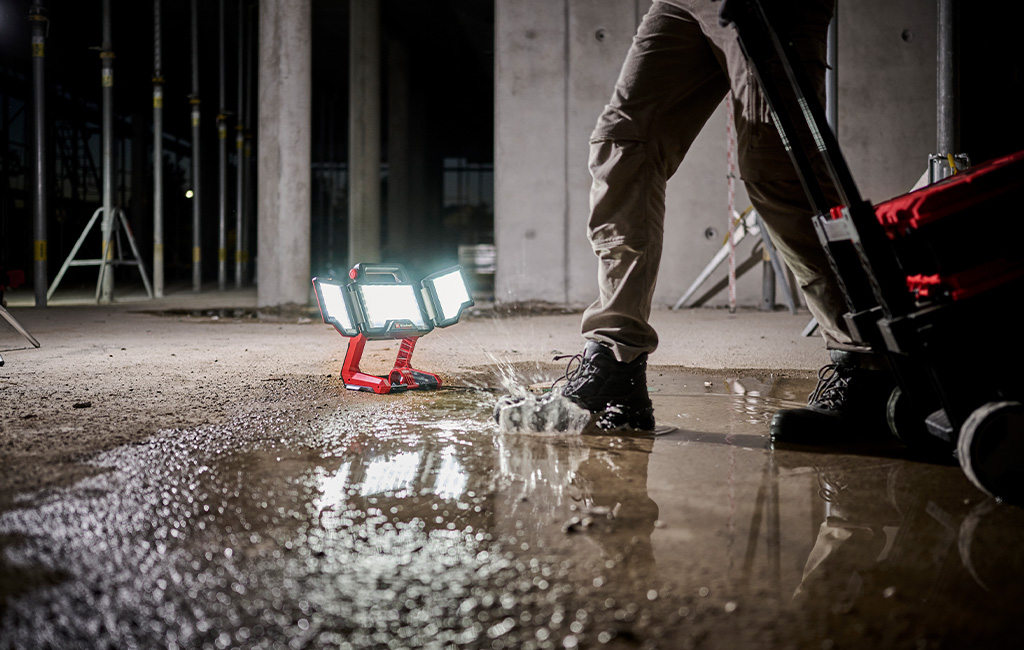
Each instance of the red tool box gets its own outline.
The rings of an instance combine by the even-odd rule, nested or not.
[[[885,355],[899,383],[888,403],[887,419],[894,434],[914,449],[954,456],[975,486],[996,497],[1024,505],[1024,380],[1017,304],[1024,295],[1024,151],[989,161],[920,189],[873,206],[862,199],[812,86],[788,42],[780,39],[762,0],[725,0],[721,10],[722,23],[734,25],[742,47],[788,143],[794,143],[789,152],[813,208],[816,230],[842,286],[848,309],[845,318],[856,340]],[[820,158],[841,198],[841,206],[828,205],[812,159]],[[806,123],[812,137],[803,137],[797,123]],[[805,150],[812,141],[816,150]]]

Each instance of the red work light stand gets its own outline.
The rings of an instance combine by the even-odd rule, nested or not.
[[[437,389],[441,384],[439,377],[434,374],[412,368],[410,362],[418,337],[410,337],[402,339],[394,367],[386,377],[367,374],[360,371],[359,365],[367,339],[363,334],[350,338],[345,360],[342,369],[342,377],[347,389],[382,394],[411,390]]]

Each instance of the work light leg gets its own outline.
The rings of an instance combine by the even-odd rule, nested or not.
[[[350,338],[346,355],[342,370],[342,377],[347,389],[385,394],[391,391],[391,384],[387,379],[360,372],[359,365],[367,339],[364,335],[360,334],[355,337]]]
[[[418,337],[410,337],[402,339],[394,367],[389,375],[389,379],[392,385],[403,385],[410,389],[431,389],[438,388],[441,384],[439,377],[434,374],[412,368],[411,359]]]

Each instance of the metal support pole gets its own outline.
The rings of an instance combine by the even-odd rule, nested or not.
[[[956,0],[938,0],[937,55],[937,153],[944,157],[949,154],[957,154],[959,149],[958,99],[959,71],[957,35],[956,31],[957,13]]]
[[[775,306],[776,298],[776,273],[769,259],[764,259],[762,265],[762,298],[760,306],[760,311],[773,311]]]
[[[217,119],[218,141],[218,182],[219,186],[218,207],[218,288],[222,291],[226,289],[227,279],[227,141],[227,119],[225,103],[225,89],[226,85],[225,72],[225,27],[224,0],[219,0],[219,107]]]
[[[153,88],[153,164],[154,183],[153,204],[153,276],[155,297],[160,298],[164,296],[164,245],[163,222],[163,92],[161,36],[161,0],[154,0],[154,65]]]
[[[829,25],[827,36],[827,51],[826,58],[827,66],[825,78],[826,90],[826,119],[834,135],[838,138],[838,15],[839,5],[838,0],[834,4],[833,16]]]
[[[28,19],[31,23],[32,82],[33,92],[33,151],[32,162],[34,261],[34,290],[36,307],[45,307],[47,303],[47,197],[48,189],[45,126],[45,41],[48,24],[42,0],[38,0],[30,7]]]
[[[103,0],[102,5],[103,38],[100,55],[102,66],[101,76],[102,90],[102,121],[103,213],[101,225],[102,246],[101,253],[101,260],[109,261],[114,257],[111,238],[114,222],[113,182],[114,178],[113,159],[113,67],[114,53],[112,49],[110,0]],[[106,272],[105,265],[101,263],[100,272],[102,280],[99,301],[103,303],[109,303],[113,300],[114,282],[114,271]]]
[[[200,114],[198,45],[198,19],[197,0],[191,0],[192,65],[192,93],[190,97],[192,129],[192,163],[193,241],[193,291],[198,293],[201,289],[201,212],[200,173],[201,169],[200,152]]]
[[[242,252],[243,284],[249,271],[249,252],[254,249],[251,239],[252,224],[254,220],[254,187],[253,180],[256,176],[254,168],[255,158],[253,150],[253,127],[256,121],[254,117],[254,90],[256,86],[256,72],[255,51],[258,46],[257,11],[257,3],[249,3],[247,25],[249,36],[247,43],[246,57],[247,61],[245,66],[247,77],[245,104],[244,165],[244,215],[243,227],[240,236],[242,240]]]
[[[245,124],[243,118],[244,88],[244,17],[244,0],[239,0],[237,18],[238,36],[236,126],[235,142],[236,150],[236,175],[235,256],[235,286],[240,289],[243,285],[243,225],[244,199],[243,172],[244,136]]]

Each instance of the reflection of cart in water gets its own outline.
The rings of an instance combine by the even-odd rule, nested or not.
[[[815,226],[843,288],[848,308],[846,317],[855,338],[887,356],[899,383],[887,407],[892,432],[913,448],[956,454],[965,473],[982,491],[1016,503],[1024,500],[1024,382],[1018,370],[1020,351],[1010,344],[1019,328],[1011,317],[1011,303],[1024,289],[1024,256],[1018,244],[1024,237],[1024,221],[1016,217],[1024,198],[1024,151],[988,162],[911,193],[874,206],[862,199],[811,85],[787,44],[777,36],[761,0],[727,0],[722,6],[722,19],[735,24],[742,47],[769,101],[816,216]],[[829,205],[811,162],[810,147],[816,147],[842,200],[842,206]],[[799,137],[796,121],[805,120],[813,137],[813,146]]]

